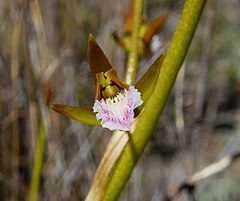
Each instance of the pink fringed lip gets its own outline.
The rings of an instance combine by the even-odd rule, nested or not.
[[[125,89],[118,93],[115,97],[106,99],[96,100],[93,107],[93,110],[96,114],[97,112],[96,117],[98,120],[102,119],[101,124],[102,126],[111,130],[118,130],[129,131],[133,120],[134,118],[134,109],[141,105],[144,102],[141,100],[141,96],[140,92],[132,86],[131,86],[127,89]]]

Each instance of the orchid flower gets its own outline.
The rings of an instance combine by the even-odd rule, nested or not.
[[[134,118],[139,115],[147,100],[153,91],[160,71],[159,64],[164,59],[161,57],[151,66],[137,83],[135,86],[131,86],[120,79],[115,68],[113,68],[102,50],[91,34],[88,40],[88,60],[91,71],[94,77],[96,88],[95,103],[94,101],[93,107],[86,108],[55,104],[51,105],[52,109],[61,114],[87,124],[101,126],[113,130],[117,130],[130,131]]]
[[[116,129],[120,130],[129,131],[134,117],[134,111],[132,111],[143,103],[141,99],[140,92],[132,86],[128,88],[121,91],[116,95],[112,98],[110,97],[106,99],[102,98],[100,101],[98,100],[95,101],[93,109],[94,112],[97,112],[96,118],[101,120],[102,127],[105,127],[111,130],[116,130]]]

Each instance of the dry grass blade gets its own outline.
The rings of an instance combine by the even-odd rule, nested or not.
[[[47,69],[48,65],[48,48],[46,36],[45,32],[44,25],[43,21],[39,4],[38,0],[31,0],[30,2],[29,0],[30,9],[32,17],[32,19],[36,33],[38,46],[39,50],[40,60],[40,67],[42,71],[42,73]]]
[[[129,138],[127,133],[122,131],[116,131],[109,142],[109,146],[106,149],[100,164],[99,163],[98,169],[95,175],[94,181],[89,192],[87,196],[86,201],[90,201],[95,200],[93,201],[98,201],[102,200],[103,196],[104,193],[111,175],[114,166],[122,152],[123,149]]]
[[[13,26],[11,50],[11,103],[12,107],[11,108],[10,115],[4,120],[8,123],[4,125],[3,121],[3,129],[11,128],[11,135],[6,138],[12,139],[11,144],[8,151],[12,156],[10,159],[10,167],[9,171],[12,176],[12,179],[16,185],[12,190],[11,195],[13,200],[17,200],[20,195],[21,191],[19,186],[20,180],[20,175],[18,170],[20,165],[20,157],[19,159],[20,153],[20,142],[21,144],[20,137],[19,129],[20,113],[20,107],[18,94],[20,90],[21,86],[20,77],[20,59],[19,61],[20,53],[20,44],[23,18],[22,17],[22,10],[20,9],[16,11],[16,15],[13,19]],[[19,5],[20,7],[20,2]]]

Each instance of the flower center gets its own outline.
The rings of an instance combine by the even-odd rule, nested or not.
[[[124,112],[127,108],[127,99],[124,97],[125,93],[123,96],[123,93],[118,93],[117,96],[116,96],[112,98],[107,98],[105,101],[106,104],[112,112],[117,118],[121,118],[124,114]]]

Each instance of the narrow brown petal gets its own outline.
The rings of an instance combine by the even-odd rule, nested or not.
[[[112,67],[110,63],[104,53],[100,46],[97,43],[92,35],[90,33],[88,40],[88,62],[92,73],[94,78],[97,73],[105,72],[111,69]]]
[[[133,17],[134,5],[134,1],[132,0],[130,0],[127,12],[125,16],[124,24],[125,34],[130,34],[132,32],[133,28]]]
[[[145,43],[148,44],[152,38],[156,33],[158,31],[161,29],[168,18],[170,13],[168,12],[167,12],[163,14],[154,19],[148,24],[147,25],[146,31],[143,36],[142,36]]]

